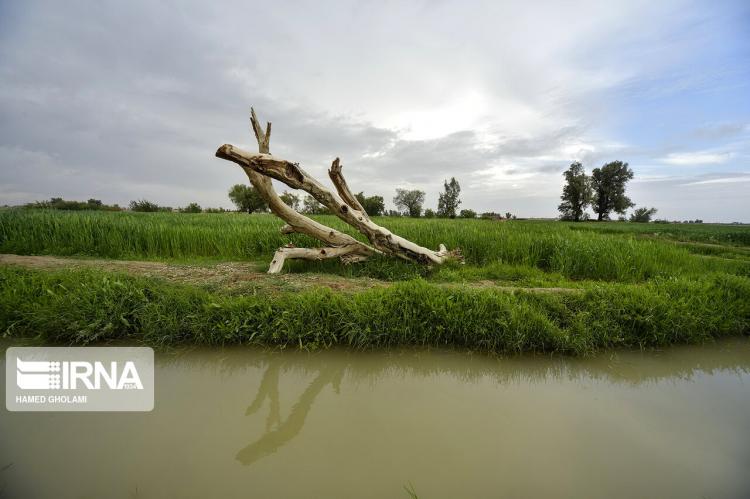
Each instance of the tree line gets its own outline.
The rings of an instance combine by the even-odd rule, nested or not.
[[[626,194],[627,183],[635,176],[627,162],[613,161],[595,169],[588,176],[581,162],[575,161],[563,174],[565,182],[558,208],[561,220],[577,222],[590,219],[587,208],[591,208],[598,221],[609,220],[612,213],[620,214],[619,220],[625,220],[625,211],[636,206]],[[398,188],[392,200],[397,210],[386,210],[384,198],[376,195],[368,196],[361,191],[355,196],[369,216],[400,216],[432,218],[463,218],[516,219],[514,215],[508,212],[503,215],[493,212],[478,213],[470,209],[459,209],[462,202],[460,198],[461,186],[454,176],[443,182],[443,191],[439,194],[437,210],[423,208],[426,194],[423,190]],[[252,213],[269,211],[265,201],[251,184],[236,184],[229,189],[228,197],[240,212]],[[24,205],[30,208],[38,208],[68,210],[87,210],[120,211],[125,209],[116,204],[108,205],[97,199],[90,199],[86,201],[70,201],[56,196],[48,201],[40,201]],[[130,202],[127,209],[138,212],[149,212],[220,213],[230,211],[223,208],[203,208],[195,202],[176,209],[142,199]],[[294,210],[307,214],[327,214],[329,210],[308,194],[303,197],[285,190],[279,197]],[[658,210],[654,208],[638,207],[631,214],[629,220],[635,222],[649,222]],[[665,219],[656,222],[666,223]]]
[[[461,189],[458,181],[453,177],[449,180],[444,181],[443,191],[439,195],[437,210],[424,208],[426,192],[416,189],[397,189],[393,202],[398,210],[386,210],[383,196],[367,196],[361,191],[355,196],[369,216],[400,216],[432,218],[475,218],[479,215],[476,211],[469,209],[463,209],[459,210]],[[236,184],[230,188],[228,195],[239,211],[251,213],[268,211],[267,204],[253,186],[245,184]],[[329,210],[308,194],[302,198],[298,195],[285,190],[279,197],[291,208],[305,214],[328,214]],[[482,218],[500,219],[505,218],[516,218],[510,213],[503,215],[492,212],[486,212],[478,216]]]
[[[627,162],[613,161],[606,164],[599,168],[594,168],[590,176],[586,174],[583,165],[579,162],[573,162],[563,174],[565,181],[558,210],[561,214],[559,219],[577,222],[590,219],[585,209],[590,206],[596,215],[598,221],[610,220],[610,216],[613,212],[621,215],[620,220],[624,220],[624,216],[627,210],[635,206],[631,199],[626,195],[626,184],[635,176]],[[639,207],[630,216],[630,222],[649,222],[657,211],[655,208]]]
[[[52,209],[74,211],[90,210],[97,211],[121,211],[128,210],[138,212],[168,212],[197,213],[221,213],[230,211],[223,208],[203,208],[197,203],[193,202],[183,207],[175,208],[168,206],[163,206],[158,204],[144,199],[131,201],[127,208],[114,204],[111,205],[105,204],[100,200],[92,198],[86,201],[66,200],[60,197],[54,197],[49,200],[33,202],[23,205],[24,208],[41,209]]]

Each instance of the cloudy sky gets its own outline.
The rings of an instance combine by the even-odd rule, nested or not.
[[[564,169],[577,159],[589,170],[611,160],[628,161],[637,175],[628,190],[636,204],[658,207],[660,218],[750,222],[750,5],[747,1],[682,1],[474,2],[458,1],[330,2],[164,2],[137,1],[0,2],[0,204],[15,204],[57,196],[75,199],[97,198],[122,205],[139,197],[175,207],[195,201],[205,206],[231,206],[225,193],[232,184],[247,181],[238,166],[212,157],[217,147],[225,142],[253,149],[254,141],[248,130],[249,105],[274,124],[271,151],[323,178],[333,158],[340,155],[351,188],[384,196],[389,205],[397,187],[426,190],[426,207],[434,207],[444,178],[455,176],[462,186],[463,207],[535,217],[556,217]]]

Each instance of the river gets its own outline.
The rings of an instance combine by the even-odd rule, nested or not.
[[[270,352],[247,348],[183,349],[156,354],[156,407],[151,413],[13,413],[3,410],[0,416],[0,497],[106,497],[409,498],[407,487],[422,499],[475,497],[750,498],[750,339],[737,339],[703,346],[675,347],[659,352],[610,352],[587,358],[530,356],[501,358],[446,351],[345,352]]]

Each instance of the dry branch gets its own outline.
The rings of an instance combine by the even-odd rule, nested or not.
[[[269,152],[271,124],[267,123],[266,132],[262,130],[254,112],[251,108],[251,122],[259,147],[259,153],[252,153],[228,144],[221,146],[216,153],[217,157],[237,163],[247,174],[251,182],[268,203],[272,212],[287,223],[282,229],[283,233],[300,232],[311,236],[327,244],[329,248],[310,249],[285,247],[278,250],[269,269],[269,273],[279,272],[285,260],[289,258],[315,259],[340,257],[344,263],[361,260],[375,253],[383,253],[425,264],[440,264],[449,259],[461,259],[458,250],[449,253],[443,245],[436,251],[425,248],[399,236],[372,222],[357,199],[351,192],[342,174],[342,167],[338,158],[333,161],[329,174],[338,194],[332,192],[307,173],[297,164],[272,156]],[[273,188],[271,179],[275,179],[292,188],[306,191],[334,214],[366,236],[373,247],[364,244],[350,236],[330,228],[298,213],[283,202]]]
[[[328,172],[331,180],[336,188],[339,195],[350,207],[360,212],[364,218],[369,219],[369,217],[357,198],[351,192],[342,174],[342,166],[338,157],[333,162],[331,167]]]

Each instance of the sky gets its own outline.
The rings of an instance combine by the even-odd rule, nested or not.
[[[531,217],[556,217],[564,171],[572,161],[581,161],[588,172],[612,160],[628,161],[635,174],[627,192],[637,206],[657,207],[657,218],[750,223],[750,1],[625,0],[557,2],[452,1],[308,2],[98,1],[0,2],[0,204],[17,204],[56,197],[121,204],[140,198],[175,207],[197,202],[203,206],[232,207],[226,193],[232,184],[248,182],[240,167],[213,157],[218,145],[229,143],[252,150],[258,148],[248,126],[249,107],[254,106],[261,120],[273,122],[271,153],[297,163],[325,183],[331,160],[340,156],[351,189],[384,197],[389,209],[397,187],[426,191],[425,208],[434,208],[444,180],[454,176],[461,184],[461,207]]]

